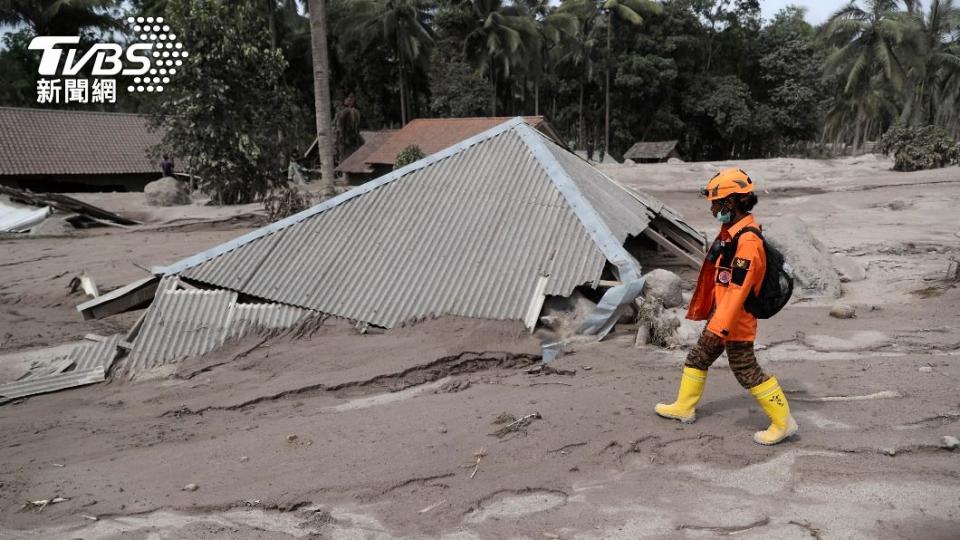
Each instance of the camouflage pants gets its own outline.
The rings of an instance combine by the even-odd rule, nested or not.
[[[730,367],[739,383],[746,389],[753,388],[769,379],[757,363],[753,342],[733,341],[724,342],[721,338],[705,330],[688,356],[684,365],[706,371],[722,353],[726,350]]]

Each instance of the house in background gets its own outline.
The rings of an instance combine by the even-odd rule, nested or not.
[[[667,162],[670,158],[681,159],[676,147],[678,140],[671,140],[669,141],[637,142],[624,153],[624,159],[628,159],[637,163],[662,163]]]
[[[361,132],[364,144],[334,169],[345,175],[347,182],[353,185],[357,185],[391,172],[398,154],[409,146],[415,145],[427,156],[485,131],[510,120],[513,117],[476,117],[472,118],[424,118],[412,120],[399,130],[368,132]],[[525,122],[550,138],[558,145],[564,146],[562,139],[543,116],[524,117]]]
[[[337,173],[342,173],[348,182],[355,185],[365,182],[379,176],[375,167],[366,160],[388,140],[397,130],[383,130],[379,131],[361,131],[360,134],[364,144],[340,163],[335,169]]]
[[[161,133],[148,131],[146,117],[136,114],[0,107],[0,184],[36,192],[142,191],[146,184],[162,176],[158,160],[148,158],[148,150],[161,141]]]

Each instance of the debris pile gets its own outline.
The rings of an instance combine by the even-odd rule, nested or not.
[[[138,222],[59,193],[36,193],[0,185],[0,232],[27,232],[38,227],[49,218],[58,218],[76,228],[86,228],[100,226],[111,226],[122,227],[140,224]]]

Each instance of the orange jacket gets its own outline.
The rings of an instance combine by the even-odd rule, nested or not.
[[[757,319],[744,309],[743,305],[750,290],[758,294],[766,268],[766,258],[761,237],[751,232],[745,232],[739,239],[737,249],[732,261],[720,259],[716,261],[720,266],[709,261],[704,261],[687,315],[690,320],[709,320],[706,329],[727,341],[756,341]],[[759,228],[751,214],[732,225],[723,225],[717,238],[728,242],[742,229],[749,226]]]

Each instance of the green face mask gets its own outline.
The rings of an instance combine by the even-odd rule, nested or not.
[[[726,224],[730,222],[732,218],[732,212],[725,213],[721,211],[716,214],[715,217],[721,224]]]

